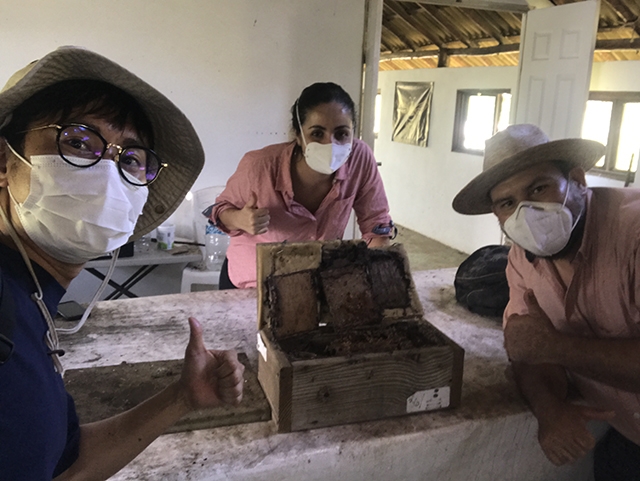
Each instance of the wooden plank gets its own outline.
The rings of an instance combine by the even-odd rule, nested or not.
[[[293,369],[292,402],[293,410],[291,425],[293,431],[311,428],[378,419],[407,414],[407,399],[419,391],[450,387],[454,376],[452,370],[454,353],[450,345],[405,351],[361,355],[350,358],[332,358],[292,363]]]
[[[447,341],[453,350],[452,379],[450,397],[450,408],[456,408],[460,406],[462,397],[462,375],[464,368],[464,356],[465,352],[464,349],[451,340],[447,338]]]
[[[137,363],[123,363],[119,365],[67,370],[64,379],[67,390],[74,398],[80,423],[89,423],[113,416],[131,408],[160,391],[180,376],[183,360],[168,360]],[[259,384],[255,373],[250,367],[245,353],[239,353],[239,359],[245,366],[245,383],[242,403],[237,407],[226,406],[189,413],[166,432],[179,432],[270,420],[271,416],[269,405]]]
[[[292,368],[286,356],[278,347],[274,339],[268,331],[260,331],[258,334],[264,346],[258,357],[258,379],[272,408],[272,416],[278,427],[280,432],[289,432],[291,425],[291,400]]]

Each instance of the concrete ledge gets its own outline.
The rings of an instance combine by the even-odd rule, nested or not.
[[[457,409],[280,435],[270,421],[162,436],[112,480],[309,480],[372,481],[381,480],[575,481],[591,480],[592,460],[586,458],[572,466],[557,468],[547,461],[537,443],[537,423],[520,398],[513,381],[506,373],[508,364],[502,345],[501,320],[477,316],[456,305],[453,286],[454,269],[415,272],[413,276],[427,319],[465,349],[465,366],[461,407]],[[214,349],[233,348],[246,352],[252,366],[256,366],[257,303],[255,289],[232,291],[212,291],[102,302],[98,304],[86,326],[78,334],[63,338],[65,368],[73,368],[181,358],[188,339],[187,316],[194,315],[203,324],[207,346]],[[601,435],[606,425],[593,423],[594,432]]]

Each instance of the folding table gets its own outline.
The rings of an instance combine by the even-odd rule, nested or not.
[[[202,260],[202,255],[200,250],[196,247],[185,249],[178,247],[171,250],[161,250],[152,248],[150,252],[135,252],[133,256],[129,257],[119,257],[116,262],[116,267],[139,267],[132,275],[123,282],[119,283],[112,279],[109,280],[109,285],[115,289],[104,300],[116,299],[124,295],[130,298],[139,297],[129,290],[160,265],[167,264],[174,264],[196,262]],[[111,263],[111,259],[90,260],[84,267],[87,271],[101,280],[104,280],[105,276],[98,268],[108,268]]]

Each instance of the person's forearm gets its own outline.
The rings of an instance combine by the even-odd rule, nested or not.
[[[56,481],[79,480],[104,480],[114,474],[131,461],[155,439],[169,427],[190,411],[186,402],[181,398],[178,384],[174,383],[156,395],[132,409],[124,413],[105,420],[81,426],[79,459],[66,471],[54,480]]]
[[[387,237],[372,237],[369,241],[367,245],[369,246],[367,247],[381,247],[388,246],[390,243],[390,239]]]
[[[562,335],[559,341],[551,352],[548,361],[559,364],[576,373],[616,388],[632,392],[640,393],[640,340],[633,339],[623,340],[599,339]]]
[[[532,365],[514,362],[512,365],[517,385],[523,396],[530,406],[533,413],[539,419],[547,413],[554,409],[566,399],[568,390],[568,383],[565,370],[561,366],[545,364],[537,365]]]
[[[237,230],[241,230],[241,227],[238,225],[237,220],[239,216],[241,210],[236,208],[229,208],[219,213],[218,217],[220,221],[224,226],[227,230],[232,231]]]

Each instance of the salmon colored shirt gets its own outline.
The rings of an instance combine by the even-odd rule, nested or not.
[[[346,163],[334,173],[333,185],[314,215],[294,199],[290,167],[295,142],[276,144],[245,154],[236,171],[229,179],[224,190],[218,197],[210,218],[220,229],[230,234],[231,238],[227,254],[230,281],[238,288],[256,287],[256,244],[269,242],[317,240],[333,240],[342,238],[352,209],[356,211],[357,220],[364,239],[380,236],[371,231],[380,224],[388,225],[391,220],[386,195],[373,153],[365,142],[354,139],[351,153]],[[251,235],[239,230],[230,232],[219,220],[220,213],[229,208],[241,209],[248,201],[253,191],[257,197],[257,207],[269,209],[270,220],[268,232],[260,235]]]
[[[640,190],[630,189],[592,188],[588,192],[586,224],[582,243],[570,269],[561,276],[550,260],[536,257],[530,263],[521,247],[515,246],[510,249],[507,276],[510,288],[510,300],[504,315],[504,323],[513,313],[526,314],[527,310],[522,294],[529,288],[533,290],[538,302],[558,331],[577,336],[618,339],[640,338]],[[627,438],[640,445],[640,394],[624,391],[571,372],[571,376],[583,397],[592,405],[617,412],[610,424]],[[561,277],[568,279],[566,288]]]

